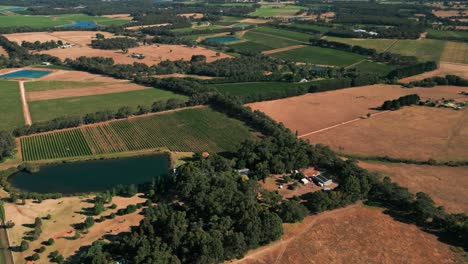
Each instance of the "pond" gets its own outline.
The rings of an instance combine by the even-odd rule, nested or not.
[[[224,43],[237,41],[241,40],[240,39],[236,37],[223,36],[221,37],[214,37],[208,38],[205,40],[211,42]]]
[[[89,29],[93,29],[97,28],[97,24],[95,22],[89,21],[78,21],[72,24],[65,25],[62,27],[67,28],[72,28]]]
[[[121,185],[140,184],[150,182],[155,178],[167,176],[170,163],[169,158],[165,155],[150,155],[143,156],[113,159],[60,163],[42,166],[37,173],[31,173],[24,171],[19,172],[9,178],[10,183],[16,188],[26,191],[41,193],[58,193],[67,194],[93,192],[108,190],[117,185]]]
[[[6,74],[0,75],[0,78],[6,78],[4,79],[15,78],[40,78],[47,75],[51,73],[51,71],[35,70],[19,70],[17,71],[11,72]]]

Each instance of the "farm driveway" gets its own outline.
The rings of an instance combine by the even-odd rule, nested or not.
[[[26,98],[24,83],[24,81],[19,81],[19,85],[21,97],[22,105],[23,110],[24,118],[26,125],[31,125],[32,123],[31,117],[28,105]]]

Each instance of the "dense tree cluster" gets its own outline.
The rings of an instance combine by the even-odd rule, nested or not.
[[[13,152],[15,148],[15,141],[11,133],[10,133],[6,131],[0,131],[0,160],[11,155],[12,155]]]
[[[391,71],[387,76],[388,79],[398,78],[398,79],[410,76],[419,74],[437,69],[437,63],[433,61],[429,61],[429,62],[420,63],[403,67],[401,67]]]
[[[115,37],[117,38],[96,39],[91,41],[91,47],[96,49],[113,50],[118,49],[122,50],[137,47],[138,43],[136,39],[131,38],[121,37]]]
[[[52,40],[50,41],[42,42],[38,41],[32,42],[22,41],[21,46],[24,48],[31,50],[38,50],[36,51],[47,50],[57,48],[63,45],[63,42],[60,40],[56,41]]]
[[[385,110],[395,110],[401,108],[399,107],[407,106],[415,104],[419,104],[420,98],[417,94],[411,94],[409,95],[404,96],[397,98],[399,99],[385,101],[380,108],[380,109]]]
[[[372,57],[376,55],[376,50],[374,49],[364,48],[360,46],[355,45],[351,45],[343,43],[318,39],[310,39],[310,44],[314,46],[318,46],[320,47],[336,49],[345,51],[359,54]]]
[[[417,81],[413,81],[407,84],[404,84],[404,86],[409,88],[414,87],[433,87],[439,85],[447,85],[460,86],[467,87],[468,85],[468,80],[458,76],[454,75],[447,75],[444,77],[438,76],[427,78]]]

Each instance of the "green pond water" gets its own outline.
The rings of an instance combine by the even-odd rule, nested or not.
[[[23,171],[11,176],[9,180],[12,185],[17,188],[25,191],[41,193],[58,193],[67,194],[102,191],[107,190],[119,184],[123,185],[140,184],[150,182],[155,178],[167,176],[169,167],[169,160],[167,156],[163,155],[151,155],[126,158],[63,163],[41,166],[39,172],[33,174]]]

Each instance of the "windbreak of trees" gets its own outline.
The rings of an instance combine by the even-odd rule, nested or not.
[[[21,46],[22,47],[31,50],[39,50],[37,51],[43,50],[47,50],[57,48],[63,45],[63,43],[60,39],[56,42],[53,40],[49,41],[43,42],[42,43],[39,41],[32,42],[22,41]]]
[[[0,131],[0,161],[7,157],[12,155],[16,145],[15,141],[11,133],[10,133],[6,131]]]
[[[437,76],[423,79],[424,80],[417,81],[413,81],[407,84],[403,84],[404,86],[409,88],[414,87],[433,87],[439,85],[449,85],[467,87],[468,85],[468,80],[458,76],[454,75],[446,75],[445,77],[441,77]]]
[[[137,47],[138,43],[136,39],[123,37],[115,37],[117,38],[96,39],[91,41],[91,47],[96,49],[113,50],[119,49],[122,50]]]
[[[341,89],[359,86],[369,85],[379,83],[380,79],[378,75],[374,74],[359,74],[358,76],[352,77],[338,78],[325,80],[315,81],[310,85],[309,92],[314,93],[328,91]]]
[[[437,69],[437,63],[433,61],[429,61],[429,62],[420,63],[403,67],[392,70],[387,76],[388,79],[392,79],[396,78],[398,79],[423,73],[429,71],[431,71]]]
[[[420,100],[420,97],[416,94],[411,94],[409,95],[404,96],[397,98],[399,99],[385,101],[380,108],[382,110],[396,110],[404,106],[410,106],[408,105],[418,104]]]

